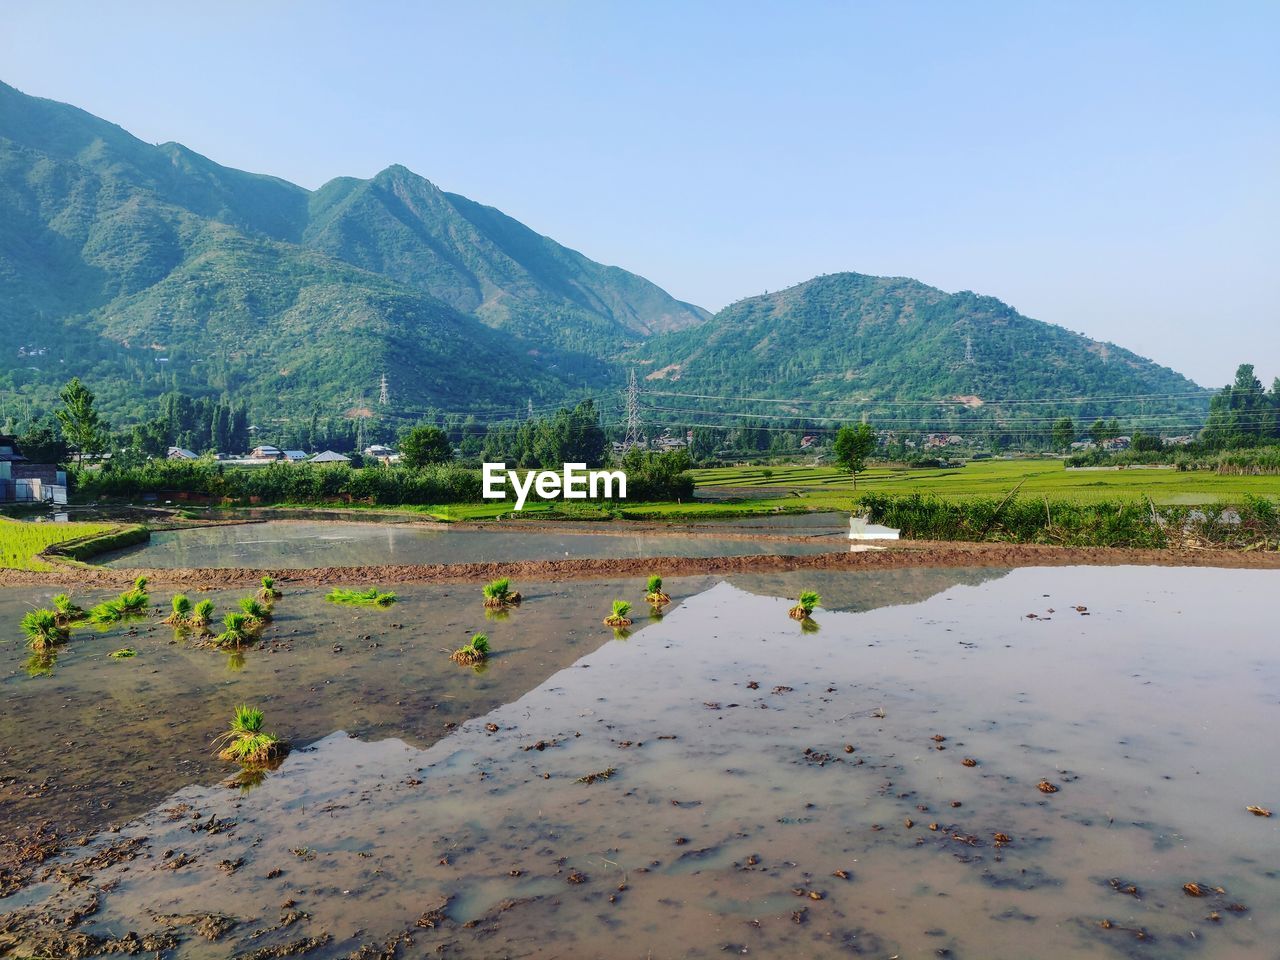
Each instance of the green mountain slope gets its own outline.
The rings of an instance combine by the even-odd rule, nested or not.
[[[865,410],[901,401],[966,398],[971,410],[998,401],[1027,401],[1047,398],[1190,394],[1201,389],[1187,378],[1123,349],[1024,316],[997,299],[966,292],[949,294],[914,280],[844,273],[824,276],[772,294],[747,299],[727,307],[700,329],[653,338],[635,349],[632,357],[646,373],[646,386],[653,391],[751,397],[867,401]],[[1081,416],[1116,413],[1115,402],[1065,405]],[[1201,410],[1203,400],[1176,400],[1159,406]]]
[[[631,272],[593,262],[494,209],[440,189],[401,166],[391,167],[371,179],[337,178],[313,192],[281,180],[226,168],[177,144],[151,145],[75,107],[31,97],[0,83],[0,417],[26,422],[50,408],[58,387],[74,374],[92,384],[117,423],[144,417],[154,396],[168,390],[251,403],[257,420],[333,417],[370,404],[385,372],[394,401],[378,415],[403,422],[429,409],[474,412],[484,420],[508,417],[531,399],[542,406],[590,394],[615,396],[629,365],[642,365],[648,391],[865,403],[860,408],[884,420],[898,402],[965,397],[964,416],[1006,416],[1006,401],[1193,393],[1196,384],[1125,350],[1026,318],[998,300],[969,293],[948,294],[912,280],[839,273],[731,305],[712,318]],[[681,423],[682,406],[714,411],[715,401],[649,400],[655,422]],[[1063,411],[1079,416],[1143,413],[1142,404],[1065,404]],[[1203,400],[1160,403],[1164,412],[1201,412]],[[735,413],[777,411],[776,405],[737,406]]]
[[[674,300],[654,284],[618,268],[604,266],[537,233],[495,209],[444,191],[403,167],[394,165],[368,181],[343,178],[320,187],[311,200],[311,217],[303,242],[312,248],[437,296],[461,311],[473,313],[490,325],[531,337],[548,337],[559,345],[588,350],[602,338],[629,338],[696,325],[710,316],[700,308]]]
[[[130,418],[153,396],[176,385],[193,395],[229,392],[294,416],[329,415],[372,391],[384,370],[391,381],[397,414],[407,418],[427,408],[512,410],[527,398],[540,402],[570,398],[611,379],[610,369],[596,358],[619,341],[703,321],[705,312],[675,300],[644,279],[591,261],[493,210],[448,193],[399,167],[368,181],[340,179],[313,193],[284,181],[226,168],[177,144],[151,145],[75,107],[30,97],[0,83],[0,366],[0,416],[28,416],[47,406],[57,386],[74,374],[94,381],[113,416]]]

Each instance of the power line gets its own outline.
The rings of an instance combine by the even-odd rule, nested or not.
[[[680,413],[719,417],[737,417],[747,419],[780,420],[795,420],[803,422],[828,421],[843,423],[851,422],[848,416],[840,417],[804,414],[760,413],[733,411],[715,411],[647,404],[644,409],[669,413]],[[1203,421],[1197,419],[1192,421],[1186,413],[1154,414],[1135,418],[1134,414],[1113,414],[1112,418],[1140,419],[1144,422],[1171,420],[1182,423],[1193,422],[1198,425]],[[988,417],[994,422],[1038,423],[1054,423],[1064,418],[1059,415],[1047,416],[1019,416],[1015,419],[1010,417]],[[893,424],[919,424],[939,422],[940,418],[902,420],[904,419],[888,420],[877,418],[873,424],[878,427]],[[1093,417],[1080,418],[1080,422],[1084,423],[1092,419],[1107,419],[1107,415],[1100,414]],[[1255,415],[1264,418],[1270,415],[1265,411]],[[973,420],[966,420],[965,423],[973,423]]]
[[[737,402],[796,404],[825,404],[871,406],[893,406],[970,405],[964,400],[953,397],[944,399],[900,401],[879,400],[868,398],[854,400],[752,397],[736,397],[649,390],[646,395]],[[1006,399],[981,399],[981,406],[1036,404],[1091,403],[1107,401],[1142,401],[1184,398],[1209,398],[1216,395],[1217,391],[1202,391],[1194,393],[1119,395],[1093,397],[1083,396],[1036,399],[1032,400]]]

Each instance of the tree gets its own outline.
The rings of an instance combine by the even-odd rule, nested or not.
[[[66,459],[69,447],[63,438],[56,422],[44,421],[30,425],[24,434],[19,436],[16,441],[19,449],[29,460],[38,463],[61,463]]]
[[[1055,421],[1052,432],[1052,441],[1055,448],[1061,452],[1067,452],[1075,440],[1076,433],[1074,424],[1070,417],[1063,417]]]
[[[95,395],[76,378],[72,378],[62,389],[59,395],[64,407],[55,413],[64,435],[69,443],[76,451],[79,462],[83,462],[84,455],[100,454],[108,447],[109,427],[100,417],[94,406]]]
[[[421,467],[433,464],[449,462],[453,457],[453,449],[446,433],[437,427],[428,425],[419,425],[407,430],[399,436],[399,450],[402,464],[412,467]]]
[[[838,432],[833,445],[833,450],[837,465],[852,475],[855,492],[857,475],[865,469],[867,457],[872,453],[876,446],[876,436],[872,427],[866,423],[861,423],[854,426],[842,426]]]

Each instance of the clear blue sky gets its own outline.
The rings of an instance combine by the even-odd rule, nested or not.
[[[592,257],[642,273],[680,297],[714,309],[740,298],[840,270],[912,276],[948,290],[970,289],[1000,297],[1031,316],[1122,344],[1213,386],[1229,381],[1239,360],[1252,360],[1269,383],[1280,364],[1280,2],[1027,3],[461,2],[452,4],[355,2],[81,3],[9,0],[0,11],[0,78],[27,92],[74,103],[152,141],[176,140],[229,165],[281,176],[312,188],[336,175],[368,176],[398,161],[449,189],[490,204]]]

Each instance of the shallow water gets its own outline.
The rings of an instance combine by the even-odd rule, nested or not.
[[[989,571],[931,597],[925,581],[902,585],[899,604],[870,609],[849,589],[846,612],[819,610],[815,634],[785,616],[789,602],[719,583],[687,597],[663,621],[597,647],[594,631],[527,692],[428,745],[334,734],[293,755],[250,794],[192,785],[76,856],[141,837],[149,844],[138,860],[91,871],[91,884],[42,883],[0,902],[0,910],[40,904],[72,912],[97,892],[99,911],[73,928],[99,934],[157,929],[159,916],[219,911],[239,919],[221,941],[186,940],[182,956],[215,957],[318,938],[309,956],[338,957],[409,934],[396,956],[466,955],[709,956],[727,952],[777,956],[1273,958],[1280,931],[1280,829],[1244,805],[1280,806],[1268,737],[1280,718],[1280,654],[1266,624],[1276,572],[1129,568],[1023,569],[984,583]],[[1181,891],[1189,880],[1227,892],[1194,899]],[[219,833],[192,829],[212,815],[235,824]],[[891,598],[892,583],[867,584],[869,596]],[[780,576],[785,596],[813,582]],[[508,624],[553,601],[534,598]],[[613,768],[611,777],[586,785],[577,778]],[[1061,789],[1040,793],[1041,777]]]
[[[113,567],[198,568],[254,567],[274,568],[482,562],[500,559],[511,562],[573,558],[619,558],[673,556],[736,556],[777,553],[805,554],[846,550],[847,542],[834,537],[798,537],[794,540],[748,540],[672,534],[626,532],[614,527],[612,532],[578,532],[574,529],[509,532],[393,524],[347,522],[269,521],[263,523],[217,526],[154,533],[147,544],[103,556],[99,562]],[[778,533],[807,529],[782,527]]]

